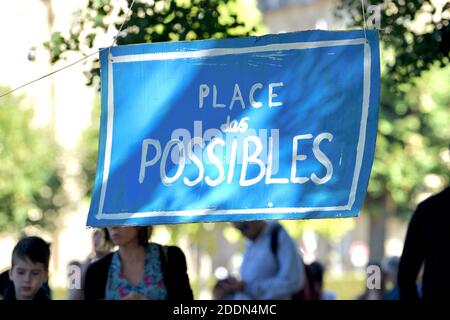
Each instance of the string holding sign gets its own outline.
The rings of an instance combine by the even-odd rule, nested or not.
[[[364,0],[361,0],[361,5],[363,21],[363,25],[364,35],[367,43],[366,23],[365,12],[365,5]]]
[[[60,72],[73,66],[91,57],[100,53],[105,50],[110,50],[110,48],[114,46],[116,42],[118,37],[121,32],[126,20],[127,20],[132,11],[135,0],[133,0],[130,6],[127,11],[126,17],[113,39],[113,40],[110,46],[93,52],[89,54],[85,54],[83,57],[73,62],[55,70],[30,81],[24,83],[4,93],[0,94],[0,98],[4,97],[16,91],[46,78]]]

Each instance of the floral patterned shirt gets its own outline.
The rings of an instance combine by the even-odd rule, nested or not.
[[[145,254],[144,271],[144,275],[137,286],[133,286],[126,278],[122,270],[120,258],[118,252],[114,252],[109,270],[107,283],[105,291],[105,299],[110,300],[120,300],[131,293],[141,294],[150,300],[166,300],[168,296],[166,288],[164,283],[159,250],[156,244],[150,243]]]

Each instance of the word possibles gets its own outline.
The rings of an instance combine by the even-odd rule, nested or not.
[[[262,156],[263,147],[267,142],[262,140],[256,135],[247,135],[242,139],[232,138],[231,145],[226,143],[224,138],[219,136],[211,138],[209,143],[205,144],[206,138],[199,136],[195,136],[186,142],[172,136],[163,148],[160,141],[156,139],[144,139],[142,143],[140,168],[139,173],[139,183],[144,183],[147,169],[159,164],[159,173],[162,184],[169,186],[174,183],[183,176],[183,183],[187,186],[192,187],[204,181],[210,187],[218,186],[224,183],[231,184],[235,175],[238,154],[242,154],[241,171],[239,175],[239,185],[244,187],[259,183],[264,179],[264,184],[303,184],[310,180],[316,184],[324,184],[331,179],[333,172],[333,166],[330,160],[320,147],[324,140],[332,142],[333,134],[329,132],[323,132],[314,136],[310,133],[292,136],[290,171],[290,177],[273,177],[273,159],[279,156],[279,149],[275,148],[272,135],[268,136],[268,154],[266,158]],[[297,177],[297,162],[306,160],[307,156],[300,151],[299,142],[312,139],[312,152],[317,160],[325,169],[325,174],[320,177],[313,172],[307,177]],[[230,123],[229,116],[227,122],[220,127],[223,132],[245,132],[248,128],[248,116],[240,121],[234,120]],[[282,102],[272,100],[279,95],[272,90],[276,87],[282,87],[282,83],[269,83],[268,92],[268,107],[282,106]],[[260,108],[263,104],[254,98],[255,91],[262,88],[262,84],[256,83],[251,88],[249,94],[249,101],[253,108]],[[172,163],[176,166],[176,171],[172,176],[168,176],[166,169],[169,155],[174,152],[178,155],[178,160]],[[236,101],[239,101],[244,108],[245,104],[239,87],[236,83],[233,95],[229,104],[229,109],[232,109]],[[205,99],[210,93],[209,85],[201,84],[199,88],[199,109],[203,108]],[[189,177],[183,174],[187,165],[196,165],[197,177]],[[217,172],[214,177],[205,173],[205,167],[204,162],[213,164]],[[224,104],[217,104],[217,87],[213,85],[213,102],[211,106],[225,108]],[[256,165],[258,169],[256,176],[249,178],[247,174],[249,165]],[[195,152],[200,148],[204,155],[201,160]],[[229,166],[226,173],[223,161]],[[224,159],[220,155],[226,154],[230,158]],[[227,148],[231,148],[229,152],[223,152]]]
[[[212,187],[218,186],[226,180],[226,184],[231,184],[233,180],[237,157],[238,139],[233,139],[231,146],[230,158],[226,160],[229,164],[227,173],[225,173],[224,166],[215,149],[222,148],[219,154],[224,154],[223,150],[226,146],[225,139],[218,137],[213,138],[206,147],[203,138],[195,137],[188,142],[188,148],[180,139],[172,139],[168,141],[163,150],[159,140],[153,139],[145,139],[142,144],[141,160],[140,165],[139,182],[143,184],[147,168],[155,165],[160,161],[159,170],[161,181],[166,185],[170,185],[181,177],[188,161],[197,167],[198,173],[196,178],[183,177],[184,184],[191,187],[203,181],[208,185]],[[251,186],[265,178],[265,184],[283,184],[292,183],[303,184],[310,180],[317,184],[324,184],[332,178],[333,168],[331,161],[319,147],[323,140],[333,141],[333,134],[324,131],[315,137],[311,134],[293,136],[292,143],[291,171],[290,178],[274,178],[272,172],[274,153],[272,136],[269,136],[267,164],[260,158],[263,148],[262,140],[257,136],[253,135],[244,138],[241,152],[243,154],[241,171],[239,177],[239,186]],[[297,177],[297,161],[302,161],[307,159],[306,155],[299,152],[299,141],[314,139],[312,151],[315,157],[326,169],[326,174],[322,177],[318,177],[315,173],[311,173],[310,177]],[[170,178],[166,171],[167,163],[172,150],[177,150],[179,155],[176,172]],[[217,168],[217,177],[206,176],[203,161],[208,161]],[[258,176],[251,178],[247,178],[247,170],[250,164],[258,165],[259,169]],[[207,159],[201,160],[194,151],[195,146],[206,148],[205,152]],[[151,159],[147,159],[151,152],[153,155]],[[149,151],[150,147],[154,149],[154,153]]]

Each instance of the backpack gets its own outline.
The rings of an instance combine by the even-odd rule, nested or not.
[[[302,262],[304,269],[304,287],[297,292],[292,295],[291,300],[320,300],[320,292],[317,291],[314,286],[311,277],[311,273],[307,265]],[[277,224],[271,231],[271,241],[270,243],[271,247],[271,251],[274,256],[277,263],[278,263],[277,255],[278,249],[278,235],[282,225]]]

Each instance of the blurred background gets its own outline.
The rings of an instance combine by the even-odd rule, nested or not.
[[[358,218],[282,222],[296,242],[306,263],[319,260],[326,266],[325,289],[335,292],[338,299],[353,299],[365,290],[367,262],[401,255],[407,224],[417,203],[448,185],[450,176],[450,70],[449,61],[450,39],[450,1],[386,1],[365,2],[367,26],[379,29],[382,65],[381,104],[375,160],[364,207]],[[0,99],[0,271],[9,268],[12,249],[22,235],[38,235],[50,242],[52,251],[50,283],[56,299],[65,299],[67,295],[67,265],[72,260],[84,261],[92,251],[92,229],[85,227],[96,166],[100,110],[98,56],[94,55],[79,63]],[[326,30],[345,30],[363,27],[361,0],[246,0],[224,1],[186,0],[135,1],[132,14],[126,14],[132,1],[110,0],[68,1],[56,0],[0,1],[0,28],[2,36],[0,55],[0,95],[19,85],[53,71],[110,45],[122,22],[124,26],[117,40],[118,45],[133,43],[221,38],[317,29]],[[196,299],[210,299],[212,287],[217,279],[227,274],[237,274],[242,257],[244,242],[240,234],[227,223],[201,223],[170,226],[156,226],[153,239],[157,243],[179,245],[187,255],[188,269]]]

